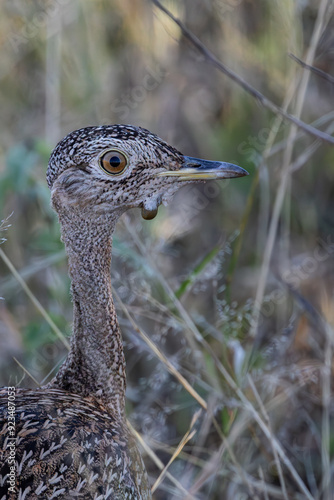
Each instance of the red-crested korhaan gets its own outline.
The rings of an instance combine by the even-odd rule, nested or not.
[[[135,440],[126,424],[125,409],[126,374],[122,340],[112,296],[110,272],[113,233],[118,219],[128,209],[138,207],[146,220],[156,216],[160,203],[166,203],[179,188],[190,182],[246,176],[246,170],[232,164],[187,157],[146,129],[127,125],[110,125],[82,128],[71,133],[58,143],[50,157],[46,178],[51,192],[52,207],[57,212],[68,257],[74,315],[70,352],[56,375],[48,384],[35,389],[15,388],[15,393],[9,388],[0,389],[0,500],[68,499],[121,500],[152,499],[146,471]]]

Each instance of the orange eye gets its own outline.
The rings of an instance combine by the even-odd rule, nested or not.
[[[124,153],[118,150],[114,149],[112,150],[107,150],[100,156],[99,160],[100,168],[108,174],[115,175],[119,175],[124,171],[128,164],[128,160]]]

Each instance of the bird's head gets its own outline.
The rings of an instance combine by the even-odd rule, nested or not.
[[[214,179],[224,179],[248,175],[244,169],[228,163],[202,160],[185,156],[155,135],[145,129],[126,125],[107,125],[80,129],[71,133],[58,143],[50,157],[47,174],[48,185],[51,190],[53,207],[59,212],[63,208],[76,208],[80,211],[101,214],[114,212],[119,215],[128,208],[141,207],[143,218],[150,219],[155,216],[161,203],[167,203],[170,197],[185,183]]]

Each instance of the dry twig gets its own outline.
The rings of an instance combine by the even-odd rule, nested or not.
[[[251,95],[262,105],[276,114],[278,114],[295,125],[303,130],[307,133],[331,144],[334,144],[334,137],[331,136],[307,124],[298,118],[286,112],[281,108],[275,104],[248,83],[242,78],[222,63],[185,25],[182,21],[174,16],[166,7],[161,4],[159,0],[152,0],[153,3],[177,24],[180,28],[183,34],[204,56],[206,60],[212,64]]]

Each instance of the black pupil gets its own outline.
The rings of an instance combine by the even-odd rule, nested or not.
[[[117,156],[112,156],[109,161],[109,162],[111,166],[111,167],[116,168],[120,165],[121,161],[119,157]]]

